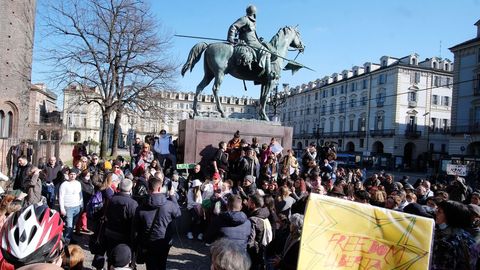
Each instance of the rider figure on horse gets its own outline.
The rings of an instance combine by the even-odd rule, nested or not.
[[[275,52],[269,43],[263,42],[263,38],[258,38],[256,31],[256,6],[251,5],[246,8],[246,16],[244,16],[235,21],[230,27],[228,31],[227,41],[232,44],[236,44],[236,38],[238,35],[238,42],[243,43],[252,48],[256,52],[259,66],[264,69],[269,79],[276,79],[279,74],[276,74],[271,67],[271,52]]]

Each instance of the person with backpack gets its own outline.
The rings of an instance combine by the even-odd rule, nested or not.
[[[148,185],[147,181],[144,176],[139,176],[141,177],[134,177],[134,182],[133,180],[134,185],[132,193],[132,197],[138,204],[139,205],[144,205],[148,196]]]
[[[253,194],[255,195],[250,195],[248,201],[248,207],[250,211],[249,219],[252,224],[251,231],[248,242],[247,249],[250,256],[252,260],[252,270],[261,269],[265,269],[265,256],[266,246],[272,241],[273,235],[272,228],[270,223],[268,219],[270,213],[268,209],[264,207],[264,201],[262,196],[257,193]]]
[[[91,265],[97,269],[103,269],[105,262],[105,254],[106,248],[103,244],[104,234],[105,215],[108,210],[108,204],[114,194],[114,191],[112,187],[112,181],[113,173],[111,173],[105,178],[103,174],[95,173],[92,177],[92,182],[94,186],[95,190],[90,200],[87,205],[87,213],[88,223],[92,226],[94,233],[91,237],[89,245],[91,251],[94,257]],[[99,250],[92,250],[92,243],[96,241],[100,243],[100,247],[94,248]]]
[[[207,230],[206,238],[205,238],[207,247],[212,244],[212,243],[221,238],[229,239],[227,241],[237,244],[242,250],[247,251],[247,245],[251,231],[251,222],[242,210],[242,198],[238,195],[232,195],[228,198],[227,211],[221,213],[213,218],[211,223]]]
[[[137,242],[141,246],[136,249],[143,252],[137,254],[137,263],[140,256],[145,259],[146,268],[150,270],[162,269],[166,269],[166,264],[169,251],[172,245],[172,239],[173,231],[172,220],[181,216],[181,212],[173,189],[169,190],[167,194],[162,193],[163,179],[159,177],[153,177],[148,180],[149,192],[150,194],[147,199],[147,203],[143,206],[138,207],[135,217],[135,231],[138,233]]]

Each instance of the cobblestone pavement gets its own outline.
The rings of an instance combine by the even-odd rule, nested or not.
[[[174,238],[173,246],[170,250],[167,265],[167,269],[181,269],[204,270],[210,270],[210,260],[209,249],[204,243],[197,240],[189,240],[183,235],[176,234]],[[83,248],[86,257],[84,265],[84,269],[93,269],[91,264],[93,257],[88,248],[88,236],[84,235],[80,236],[74,236],[74,240]],[[138,265],[137,269],[143,270],[146,269],[145,265]]]

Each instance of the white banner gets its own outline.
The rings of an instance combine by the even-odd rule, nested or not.
[[[448,175],[454,175],[463,176],[467,176],[467,167],[466,165],[448,164],[447,163],[446,171]]]

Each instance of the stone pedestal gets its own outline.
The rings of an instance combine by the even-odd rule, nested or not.
[[[282,126],[278,123],[254,120],[228,119],[206,118],[185,119],[179,123],[178,143],[179,147],[178,152],[178,163],[200,163],[204,165],[210,166],[214,155],[218,149],[218,144],[221,140],[227,142],[233,138],[234,133],[238,130],[240,131],[240,138],[245,140],[250,144],[253,137],[257,137],[260,146],[264,143],[270,143],[271,138],[275,137],[283,147],[284,151],[291,149],[293,130],[291,127],[286,127]]]

